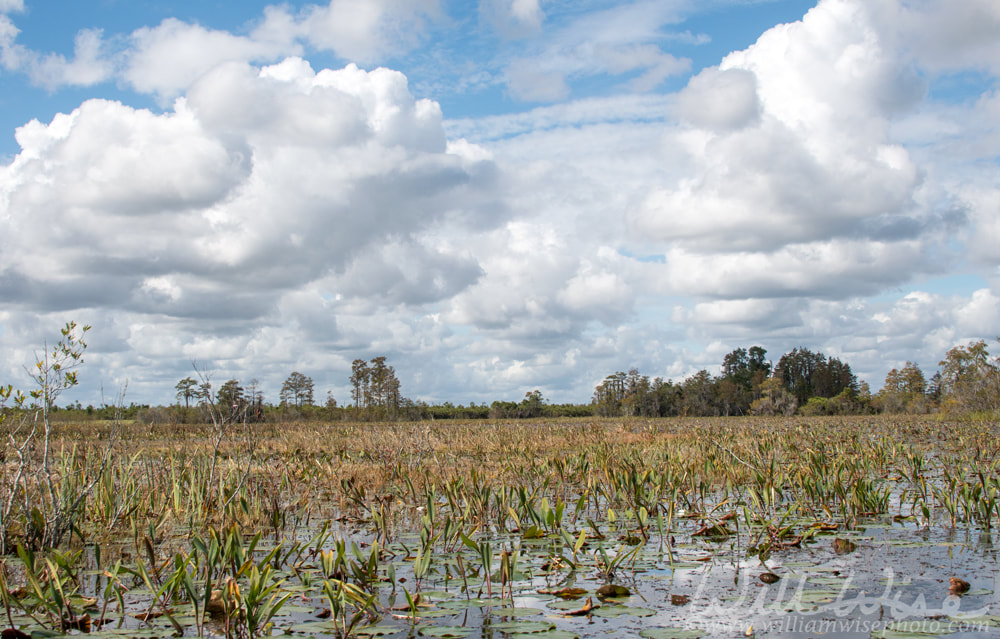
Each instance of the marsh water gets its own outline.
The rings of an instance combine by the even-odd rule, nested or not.
[[[589,530],[574,559],[560,535],[548,534],[526,540],[524,531],[490,533],[492,573],[487,581],[481,555],[460,541],[436,552],[418,583],[414,573],[421,541],[419,534],[405,532],[378,547],[377,613],[364,616],[351,633],[357,636],[567,639],[574,637],[790,637],[913,637],[948,636],[957,639],[1000,636],[1000,569],[996,533],[971,527],[923,527],[911,520],[885,516],[865,521],[850,529],[821,530],[797,544],[772,549],[765,562],[748,550],[749,543],[767,536],[760,530],[740,530],[735,520],[730,535],[699,535],[696,521],[679,520],[670,534],[636,538],[607,527]],[[283,591],[295,593],[274,618],[271,634],[310,637],[341,636],[342,624],[329,617],[330,605],[318,587],[325,577],[313,551],[274,572]],[[329,539],[343,539],[347,555],[360,565],[376,539],[360,522],[332,530]],[[128,617],[120,628],[104,627],[99,635],[144,637],[172,634],[172,626],[161,618],[144,623]],[[150,592],[137,586],[126,597],[134,611],[146,608]],[[626,587],[629,595],[603,597],[598,590],[607,583]],[[970,584],[965,593],[951,593],[948,581],[955,576]],[[206,634],[224,635],[223,621],[217,618],[205,627]],[[503,551],[517,558],[505,576],[501,567]],[[265,555],[275,546],[263,539],[254,553]],[[810,524],[802,522],[788,526],[788,533],[802,533]],[[771,584],[760,580],[765,572],[779,577]],[[604,558],[614,561],[620,555],[625,558],[608,570]],[[174,616],[183,625],[190,621],[182,611]],[[299,535],[303,543],[313,531],[302,530]],[[411,609],[406,593],[417,600]]]

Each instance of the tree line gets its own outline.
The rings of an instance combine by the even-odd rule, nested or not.
[[[642,417],[768,415],[820,415],[991,411],[1000,409],[1000,358],[992,357],[984,340],[950,348],[930,378],[912,361],[888,372],[881,390],[873,394],[866,383],[859,381],[848,363],[801,346],[784,354],[773,365],[760,345],[734,349],[723,358],[718,376],[704,369],[680,381],[645,375],[635,368],[610,374],[597,384],[589,404],[552,404],[537,389],[528,391],[520,401],[497,400],[489,404],[432,404],[403,397],[397,373],[385,356],[353,361],[350,377],[350,402],[341,406],[330,392],[322,404],[317,403],[313,378],[294,370],[280,387],[277,404],[266,403],[259,381],[254,378],[245,383],[231,378],[217,387],[204,375],[184,377],[175,387],[176,404],[165,408],[130,404],[124,417],[153,422],[195,422],[203,420],[205,408],[211,407],[232,419],[275,422],[294,419],[364,421],[451,419],[513,419],[538,417],[635,416]],[[81,407],[78,402],[63,409],[52,408],[66,419],[104,418],[110,407]]]
[[[917,364],[908,361],[901,369],[890,370],[880,391],[873,395],[867,383],[859,382],[848,363],[801,346],[783,355],[774,366],[766,358],[766,350],[759,346],[736,349],[725,356],[718,377],[704,369],[678,383],[658,377],[651,379],[634,369],[609,375],[595,389],[592,401],[596,414],[606,416],[643,416],[814,415],[910,413],[990,411],[1000,409],[1000,358],[991,358],[984,340],[952,348],[939,363],[940,369],[928,380]]]

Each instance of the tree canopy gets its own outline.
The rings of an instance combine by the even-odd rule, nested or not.
[[[287,405],[301,408],[304,406],[312,406],[314,402],[314,387],[313,380],[309,377],[297,371],[290,374],[283,384],[279,395],[281,402]]]

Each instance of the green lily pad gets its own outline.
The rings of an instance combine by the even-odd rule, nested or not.
[[[609,606],[605,605],[594,609],[591,614],[597,617],[613,618],[623,616],[631,616],[646,617],[654,615],[655,611],[649,608],[625,606]]]
[[[796,593],[790,602],[796,602],[805,604],[826,603],[832,602],[841,595],[841,591],[823,591],[818,590],[814,591],[805,591],[800,593]]]
[[[437,604],[440,608],[455,610],[464,610],[468,608],[479,607],[488,607],[501,608],[504,604],[509,603],[505,600],[497,599],[483,599],[473,598],[471,599],[453,599],[446,601],[442,601]]]
[[[419,635],[444,639],[445,638],[460,638],[468,636],[472,632],[471,628],[460,626],[423,626],[418,629]]]
[[[509,635],[509,639],[579,639],[579,635],[570,631],[557,629],[532,634],[528,633],[516,633]]]
[[[547,607],[553,610],[566,611],[578,610],[583,606],[583,602],[579,599],[573,600],[554,600],[546,603]]]
[[[808,578],[809,583],[817,585],[841,585],[846,583],[846,578],[834,577],[825,577],[813,576]]]
[[[686,569],[692,569],[703,568],[706,564],[703,562],[688,561],[682,560],[678,560],[673,562],[672,566],[675,570]]]
[[[286,604],[279,610],[278,616],[286,616],[295,613],[300,613],[304,614],[316,611],[316,607],[302,605],[300,604]]]
[[[884,630],[895,632],[914,633],[919,633],[920,636],[935,636],[945,634],[949,634],[954,631],[949,628],[950,622],[939,620],[928,620],[922,620],[898,621],[889,624]]]
[[[117,629],[102,630],[98,632],[93,632],[86,636],[89,638],[102,639],[120,639],[124,637],[140,639],[149,639],[163,637],[163,630],[154,628],[121,628]],[[33,639],[37,637],[40,638],[44,636],[36,633],[39,631],[32,631],[30,634]],[[53,636],[63,636],[58,634]]]
[[[328,620],[320,620],[322,621],[305,622],[292,625],[289,629],[290,631],[300,633],[314,633],[321,634],[335,631],[337,629],[333,622]]]
[[[518,617],[538,615],[543,613],[542,609],[532,608],[496,608],[491,611],[493,615],[509,617]]]
[[[931,637],[938,637],[948,633],[946,631],[938,632],[929,632],[911,631],[885,629],[873,632],[869,635],[873,639],[921,639]]]
[[[374,624],[376,625],[367,626],[354,630],[353,634],[360,636],[371,637],[375,637],[392,634],[405,630],[400,627],[387,624]]]
[[[1000,628],[1000,615],[983,615],[985,616],[973,617],[950,617],[951,620],[958,623],[964,624],[970,627],[975,626],[984,626],[994,628]]]
[[[448,616],[454,616],[457,612],[452,609],[434,609],[418,608],[416,616],[419,619],[428,618],[426,619]],[[405,610],[400,614],[408,614]]]
[[[429,590],[420,592],[423,601],[429,601],[452,600],[456,595],[456,593],[452,592],[437,590]]]
[[[554,624],[549,622],[535,621],[509,621],[507,622],[495,623],[490,626],[492,629],[509,634],[519,633],[526,634],[533,634],[546,632],[555,628]]]
[[[668,627],[662,628],[648,628],[640,631],[638,634],[645,639],[697,639],[705,635],[705,630],[687,629]]]

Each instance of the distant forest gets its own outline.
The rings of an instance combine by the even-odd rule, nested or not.
[[[859,382],[848,363],[801,346],[785,354],[773,365],[763,347],[737,348],[724,357],[717,377],[703,370],[679,382],[643,374],[636,369],[611,373],[595,387],[591,401],[585,404],[552,404],[537,390],[530,390],[518,401],[497,400],[489,404],[455,405],[449,402],[433,405],[405,398],[394,369],[383,356],[353,362],[350,379],[351,399],[342,405],[329,393],[324,401],[316,402],[313,379],[295,370],[281,387],[276,404],[266,402],[257,379],[244,383],[234,378],[216,386],[205,377],[184,377],[176,386],[176,404],[169,406],[82,406],[78,403],[53,410],[55,419],[109,419],[116,410],[123,417],[149,423],[196,423],[210,418],[237,421],[285,421],[289,420],[372,421],[459,419],[502,419],[604,416],[609,417],[727,416],[756,415],[823,415],[960,413],[993,411],[1000,408],[1000,358],[991,358],[984,340],[949,349],[930,378],[913,362],[889,371],[881,390],[873,395],[866,382]]]

